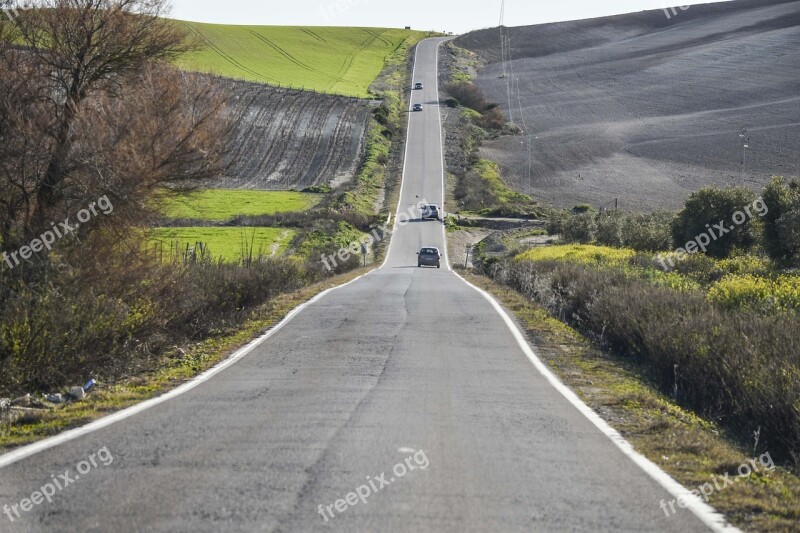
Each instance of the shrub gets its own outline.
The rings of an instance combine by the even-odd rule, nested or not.
[[[750,275],[738,275],[732,274],[726,276],[709,289],[708,296],[710,300],[731,308],[746,308],[765,314],[787,311],[800,311],[800,277],[794,276],[781,276],[773,279]]]
[[[460,104],[459,100],[453,97],[449,97],[451,98],[447,98],[445,102],[446,104],[449,108],[457,108],[461,105]]]
[[[730,232],[710,241],[706,253],[712,257],[721,258],[728,257],[735,249],[748,250],[756,243],[755,220],[748,216],[743,224],[737,226],[732,224],[734,214],[753,204],[757,197],[752,190],[740,187],[723,189],[708,187],[691,194],[685,204],[672,223],[672,237],[677,246],[693,241],[702,234],[707,234],[714,225],[723,222]]]
[[[791,262],[800,256],[800,246],[797,235],[800,231],[800,218],[797,213],[800,212],[800,183],[796,180],[788,182],[782,177],[775,176],[764,189],[762,196],[769,211],[764,217],[763,240],[765,250],[774,261],[781,263]]]
[[[587,204],[579,204],[572,208],[572,213],[577,215],[578,214],[586,214],[591,213],[596,211],[591,205]]]
[[[652,213],[634,213],[626,216],[622,230],[622,239],[624,246],[640,251],[655,252],[669,250],[673,247],[671,229],[671,223],[674,218],[674,214],[664,211]]]
[[[563,241],[569,243],[574,243],[589,244],[595,241],[597,232],[597,226],[594,215],[590,214],[583,214],[567,218],[563,223],[563,227],[560,234]]]
[[[506,118],[501,108],[497,107],[494,107],[483,112],[482,116],[478,121],[478,125],[488,130],[502,130],[504,127],[506,122]]]
[[[481,89],[476,85],[469,81],[460,81],[449,84],[446,89],[449,94],[460,104],[471,108],[482,113],[487,109],[490,104]]]
[[[800,264],[800,197],[796,197],[793,201],[788,210],[777,220],[777,231],[782,255],[783,253],[783,262],[795,265]]]
[[[624,245],[623,232],[623,225],[625,221],[625,215],[620,211],[614,210],[599,214],[597,221],[597,232],[596,239],[598,244],[606,246],[621,247]]]

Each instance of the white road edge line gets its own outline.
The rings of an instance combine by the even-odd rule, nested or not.
[[[568,401],[607,437],[631,460],[675,498],[687,502],[689,510],[701,521],[713,531],[723,533],[743,533],[739,529],[728,524],[724,516],[670,476],[657,465],[636,451],[633,446],[585,403],[554,374],[550,370],[546,364],[542,362],[532,349],[514,321],[492,295],[467,281],[450,267],[447,257],[448,267],[460,280],[483,296],[501,317],[519,346],[539,373]],[[440,143],[443,161],[442,180],[443,202],[445,197],[444,184],[444,147],[442,143],[441,122],[441,107],[439,107],[440,131]],[[438,92],[438,59],[441,42],[437,48],[437,94]],[[446,250],[446,231],[443,226]]]
[[[373,270],[358,277],[346,283],[326,290],[290,311],[285,318],[264,334],[238,350],[228,358],[203,373],[180,386],[160,396],[147,400],[125,409],[99,419],[86,425],[17,449],[0,456],[0,469],[17,462],[120,422],[177,397],[192,390],[241,360],[278,332],[300,313],[332,292],[354,283],[373,272]]]

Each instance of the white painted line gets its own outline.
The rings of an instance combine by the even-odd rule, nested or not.
[[[568,387],[562,383],[538,357],[534,352],[512,318],[508,315],[496,299],[487,292],[470,283],[451,268],[448,260],[448,267],[460,280],[483,296],[501,317],[519,346],[536,369],[548,382],[606,436],[630,459],[676,499],[688,503],[688,509],[701,521],[713,531],[723,533],[742,533],[739,529],[728,524],[723,515],[679,483],[657,465],[636,451],[630,443],[587,405]],[[444,147],[440,130],[440,144],[443,161],[443,201],[444,199]],[[437,85],[438,83],[438,48],[437,46]],[[445,230],[445,251],[447,249]]]
[[[370,273],[367,273],[339,286],[328,289],[293,310],[275,326],[263,335],[237,351],[224,361],[184,384],[158,397],[147,400],[123,410],[94,421],[82,427],[70,430],[55,436],[20,448],[0,456],[0,469],[47,450],[74,440],[127,419],[188,392],[209,380],[248,355],[256,348],[274,335],[305,309],[317,302],[332,292],[354,283]]]
[[[441,200],[443,221],[442,223],[443,245],[445,260],[445,264],[448,271],[453,271],[449,261],[449,255],[447,241],[446,226],[444,222],[444,217],[446,216],[445,203],[446,198],[445,185],[445,167],[444,144],[443,130],[441,108],[441,96],[439,90],[439,52],[442,45],[445,41],[441,41],[436,48],[436,80],[437,114],[439,121],[439,143],[441,155],[441,186],[442,196]]]

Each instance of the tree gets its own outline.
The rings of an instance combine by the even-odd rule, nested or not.
[[[735,213],[741,213],[747,207],[753,204],[757,197],[752,190],[741,187],[723,189],[708,187],[692,193],[688,198],[684,207],[675,218],[672,224],[673,240],[676,246],[681,246],[703,235],[710,235],[706,253],[712,257],[725,258],[735,249],[748,249],[756,243],[756,234],[753,217],[758,215],[751,211],[753,216],[746,216],[741,224],[734,224],[733,220]],[[722,228],[716,229],[721,223],[724,228],[724,234]]]
[[[0,190],[2,194],[0,219],[4,246],[28,240],[58,216],[59,220],[105,194],[115,201],[115,215],[141,216],[144,198],[160,185],[188,183],[220,172],[228,122],[224,117],[227,95],[206,77],[178,73],[168,61],[193,47],[178,26],[162,17],[167,13],[166,0],[44,0],[16,13],[13,22],[0,21]]]
[[[800,252],[796,247],[796,241],[793,236],[800,232],[800,228],[795,228],[793,225],[797,219],[797,214],[792,212],[800,208],[800,183],[796,180],[788,182],[782,177],[775,176],[765,188],[762,196],[769,211],[764,217],[763,240],[765,249],[772,259],[780,263],[792,262]]]

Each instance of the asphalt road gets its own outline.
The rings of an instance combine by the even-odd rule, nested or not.
[[[422,244],[444,247],[444,230],[438,222],[411,222],[398,228],[384,267],[316,301],[248,355],[193,390],[115,424],[17,462],[0,470],[0,505],[15,505],[55,479],[62,485],[49,502],[45,500],[13,521],[0,513],[1,531],[701,531],[706,527],[686,509],[667,519],[658,503],[672,498],[536,371],[502,318],[485,299],[448,269],[417,269],[415,253]],[[416,79],[426,83],[426,90],[414,92],[414,101],[426,104],[425,111],[411,114],[407,164],[400,211],[415,204],[419,197],[433,202],[442,199],[442,163],[436,81],[436,39],[419,46]],[[346,498],[359,487],[365,499]]]

